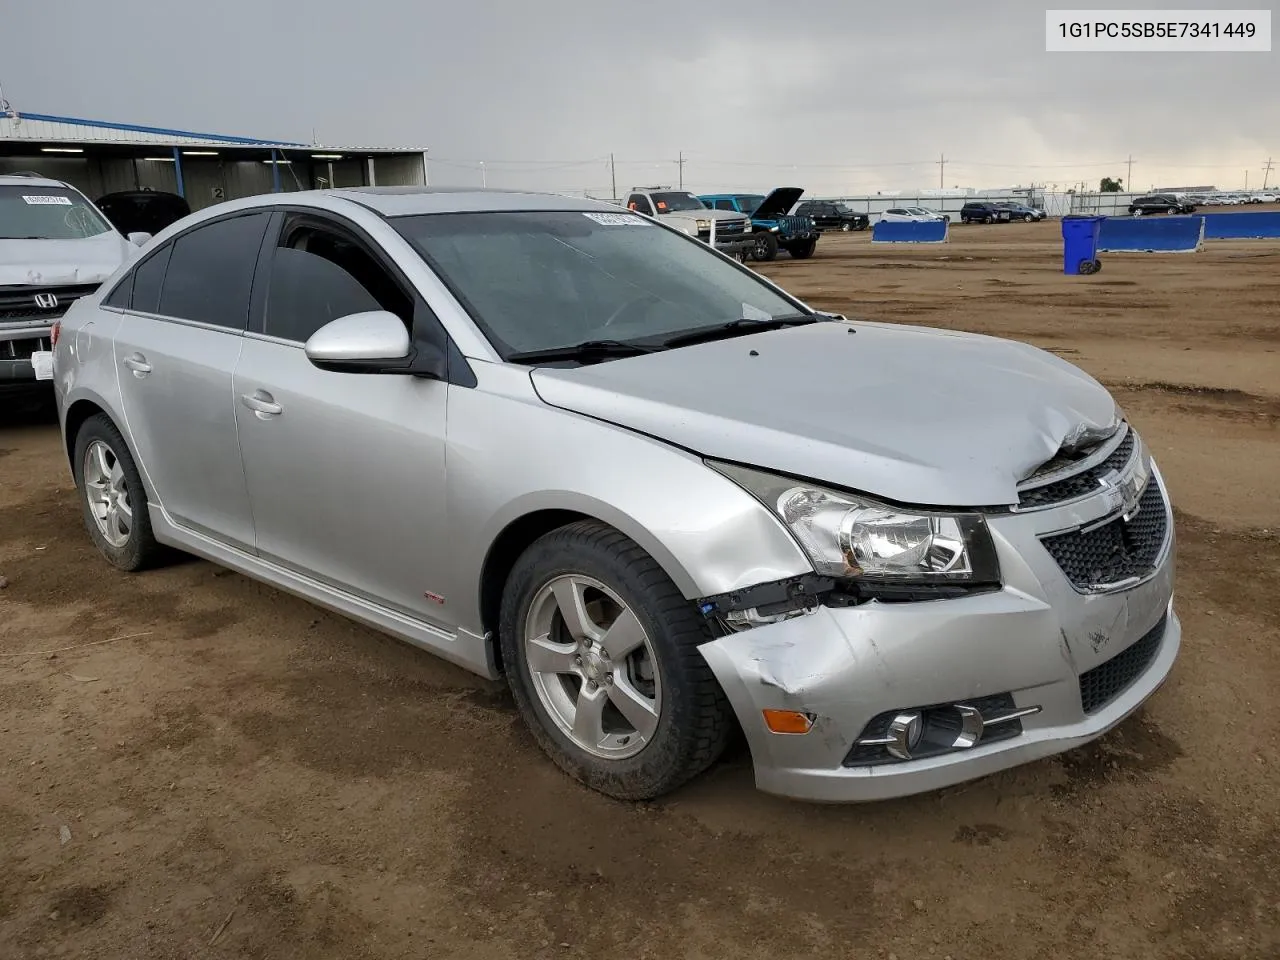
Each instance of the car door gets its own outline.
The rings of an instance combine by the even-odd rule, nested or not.
[[[234,375],[235,409],[259,555],[309,578],[420,619],[446,626],[451,620],[432,588],[446,581],[443,571],[447,558],[444,508],[445,430],[448,383],[414,376],[323,371],[309,363],[303,344],[321,326],[344,315],[383,309],[398,315],[419,339],[426,337],[444,346],[444,332],[424,302],[363,233],[342,221],[313,213],[288,213],[268,239],[260,268],[267,279],[260,318],[256,314]]]
[[[200,224],[157,249],[134,269],[130,296],[113,343],[127,438],[152,491],[174,523],[243,550],[252,550],[253,525],[239,451],[232,388],[233,371],[242,347],[258,256],[270,215],[262,212],[226,216]]]

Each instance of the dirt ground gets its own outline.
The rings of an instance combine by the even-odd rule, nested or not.
[[[673,797],[643,806],[609,801],[566,780],[526,735],[503,688],[240,576],[196,560],[134,577],[113,572],[92,552],[50,418],[8,415],[0,434],[0,780],[0,958],[607,958],[992,958],[1269,958],[1280,956],[1280,405],[1280,245],[1219,242],[1200,255],[1108,256],[1096,277],[1061,276],[1058,224],[955,227],[946,246],[874,247],[865,234],[825,237],[812,261],[777,260],[762,271],[815,305],[853,315],[1018,337],[1061,354],[1110,385],[1161,461],[1179,512],[1178,602],[1186,639],[1172,678],[1142,711],[1094,746],[937,794],[858,807],[818,807],[756,793],[743,750]]]

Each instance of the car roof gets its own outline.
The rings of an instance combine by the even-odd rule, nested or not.
[[[46,187],[67,188],[69,185],[61,181],[46,177],[26,175],[0,175],[0,185],[7,186],[39,186]]]
[[[460,188],[412,186],[393,187],[357,187],[323,191],[309,191],[284,195],[293,198],[306,194],[325,196],[340,196],[369,208],[385,216],[401,216],[419,214],[498,211],[572,210],[577,211],[616,211],[620,208],[614,203],[548,193]]]

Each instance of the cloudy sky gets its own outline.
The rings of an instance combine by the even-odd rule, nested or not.
[[[429,147],[431,182],[610,193],[609,153],[614,154],[619,191],[637,183],[677,183],[681,151],[685,185],[697,190],[760,189],[787,181],[825,195],[939,186],[938,156],[946,155],[945,186],[1096,183],[1102,175],[1123,177],[1130,154],[1136,187],[1213,184],[1225,187],[1260,184],[1265,158],[1280,155],[1280,54],[1046,54],[1044,5],[1015,0],[859,2],[855,0],[609,3],[605,0],[475,0],[450,4],[419,0],[228,0],[198,5],[176,0],[6,0],[0,85],[17,110],[293,140],[338,144]],[[1249,6],[1198,0],[1201,9]]]

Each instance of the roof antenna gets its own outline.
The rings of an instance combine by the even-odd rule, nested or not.
[[[12,109],[10,103],[4,96],[2,83],[0,83],[0,113],[11,113]]]

